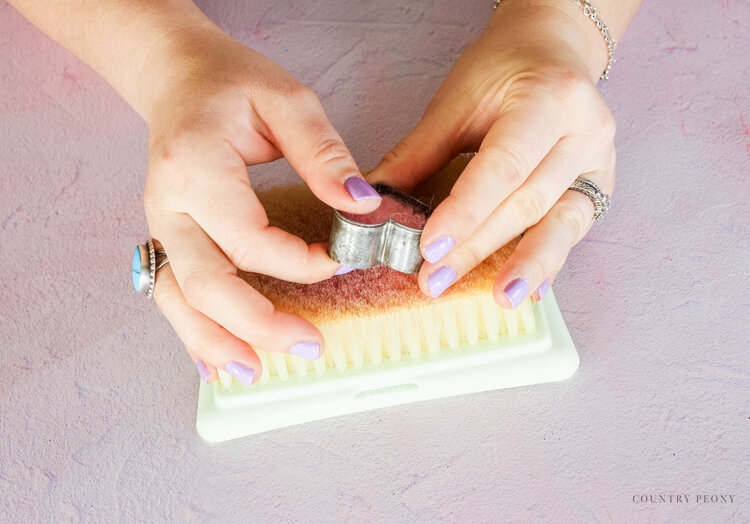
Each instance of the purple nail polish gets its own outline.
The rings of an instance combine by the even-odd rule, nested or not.
[[[318,344],[313,342],[300,342],[295,344],[289,349],[289,353],[299,356],[306,359],[312,360],[316,360],[320,355],[320,349]]]
[[[432,297],[436,298],[446,290],[456,279],[456,272],[454,269],[447,266],[443,266],[428,277],[428,286]]]
[[[539,301],[543,298],[547,291],[549,286],[549,281],[547,277],[540,285],[537,290],[539,294]]]
[[[345,266],[341,266],[334,274],[334,276],[343,275],[355,270],[357,268],[352,268]]]
[[[228,362],[224,367],[225,370],[230,373],[233,377],[237,379],[244,384],[248,386],[252,385],[253,381],[254,374],[254,370],[250,368],[243,364],[236,362]]]
[[[504,293],[511,303],[512,307],[514,308],[518,306],[528,293],[529,285],[525,279],[521,278],[517,278],[509,283],[504,289]]]
[[[199,374],[201,378],[204,382],[208,383],[208,379],[210,376],[210,372],[204,363],[198,358],[195,362]]]
[[[442,236],[427,246],[424,250],[425,259],[430,263],[434,263],[438,261],[450,251],[455,245],[455,241],[449,236]]]
[[[382,199],[378,192],[362,178],[356,175],[354,175],[345,180],[344,185],[347,190],[354,200],[361,200],[369,198],[373,198]]]

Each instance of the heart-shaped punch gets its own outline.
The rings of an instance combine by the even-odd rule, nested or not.
[[[411,196],[383,183],[376,183],[373,187],[383,197],[379,208],[368,214],[353,214],[335,210],[329,243],[329,257],[347,267],[358,269],[367,269],[381,264],[403,273],[417,273],[424,261],[419,248],[422,231],[431,211],[428,205]]]

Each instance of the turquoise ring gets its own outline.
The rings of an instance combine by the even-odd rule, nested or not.
[[[133,254],[131,267],[132,277],[132,283],[135,290],[140,293],[146,294],[147,298],[152,298],[154,287],[156,274],[160,268],[169,262],[165,251],[160,248],[155,250],[153,239],[149,239],[146,243],[136,246]]]

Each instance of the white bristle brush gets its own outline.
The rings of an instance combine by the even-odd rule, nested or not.
[[[311,285],[293,283],[258,274],[244,274],[245,279],[274,303],[275,308],[304,317],[318,327],[326,340],[324,354],[314,362],[293,355],[256,349],[263,367],[259,381],[248,388],[220,369],[218,381],[200,385],[197,425],[198,432],[207,441],[218,442],[309,421],[386,406],[455,395],[566,379],[577,370],[579,358],[550,288],[540,303],[527,298],[514,310],[502,310],[495,302],[491,292],[495,276],[517,243],[517,239],[497,251],[445,291],[438,299],[426,298],[417,287],[416,274],[404,274],[383,266],[356,271]],[[257,192],[271,223],[315,243],[326,239],[331,223],[331,210],[317,200],[304,184]],[[428,195],[446,194],[463,165],[459,160],[430,181]]]

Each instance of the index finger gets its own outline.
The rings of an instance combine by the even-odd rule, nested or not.
[[[244,161],[229,142],[200,136],[180,144],[168,146],[164,153],[155,156],[150,170],[160,170],[159,176],[151,179],[150,195],[162,206],[174,211],[190,215],[236,267],[249,272],[257,272],[292,282],[311,283],[330,278],[341,266],[329,257],[324,246],[320,244],[309,245],[301,238],[269,224],[266,212],[252,188]]]

